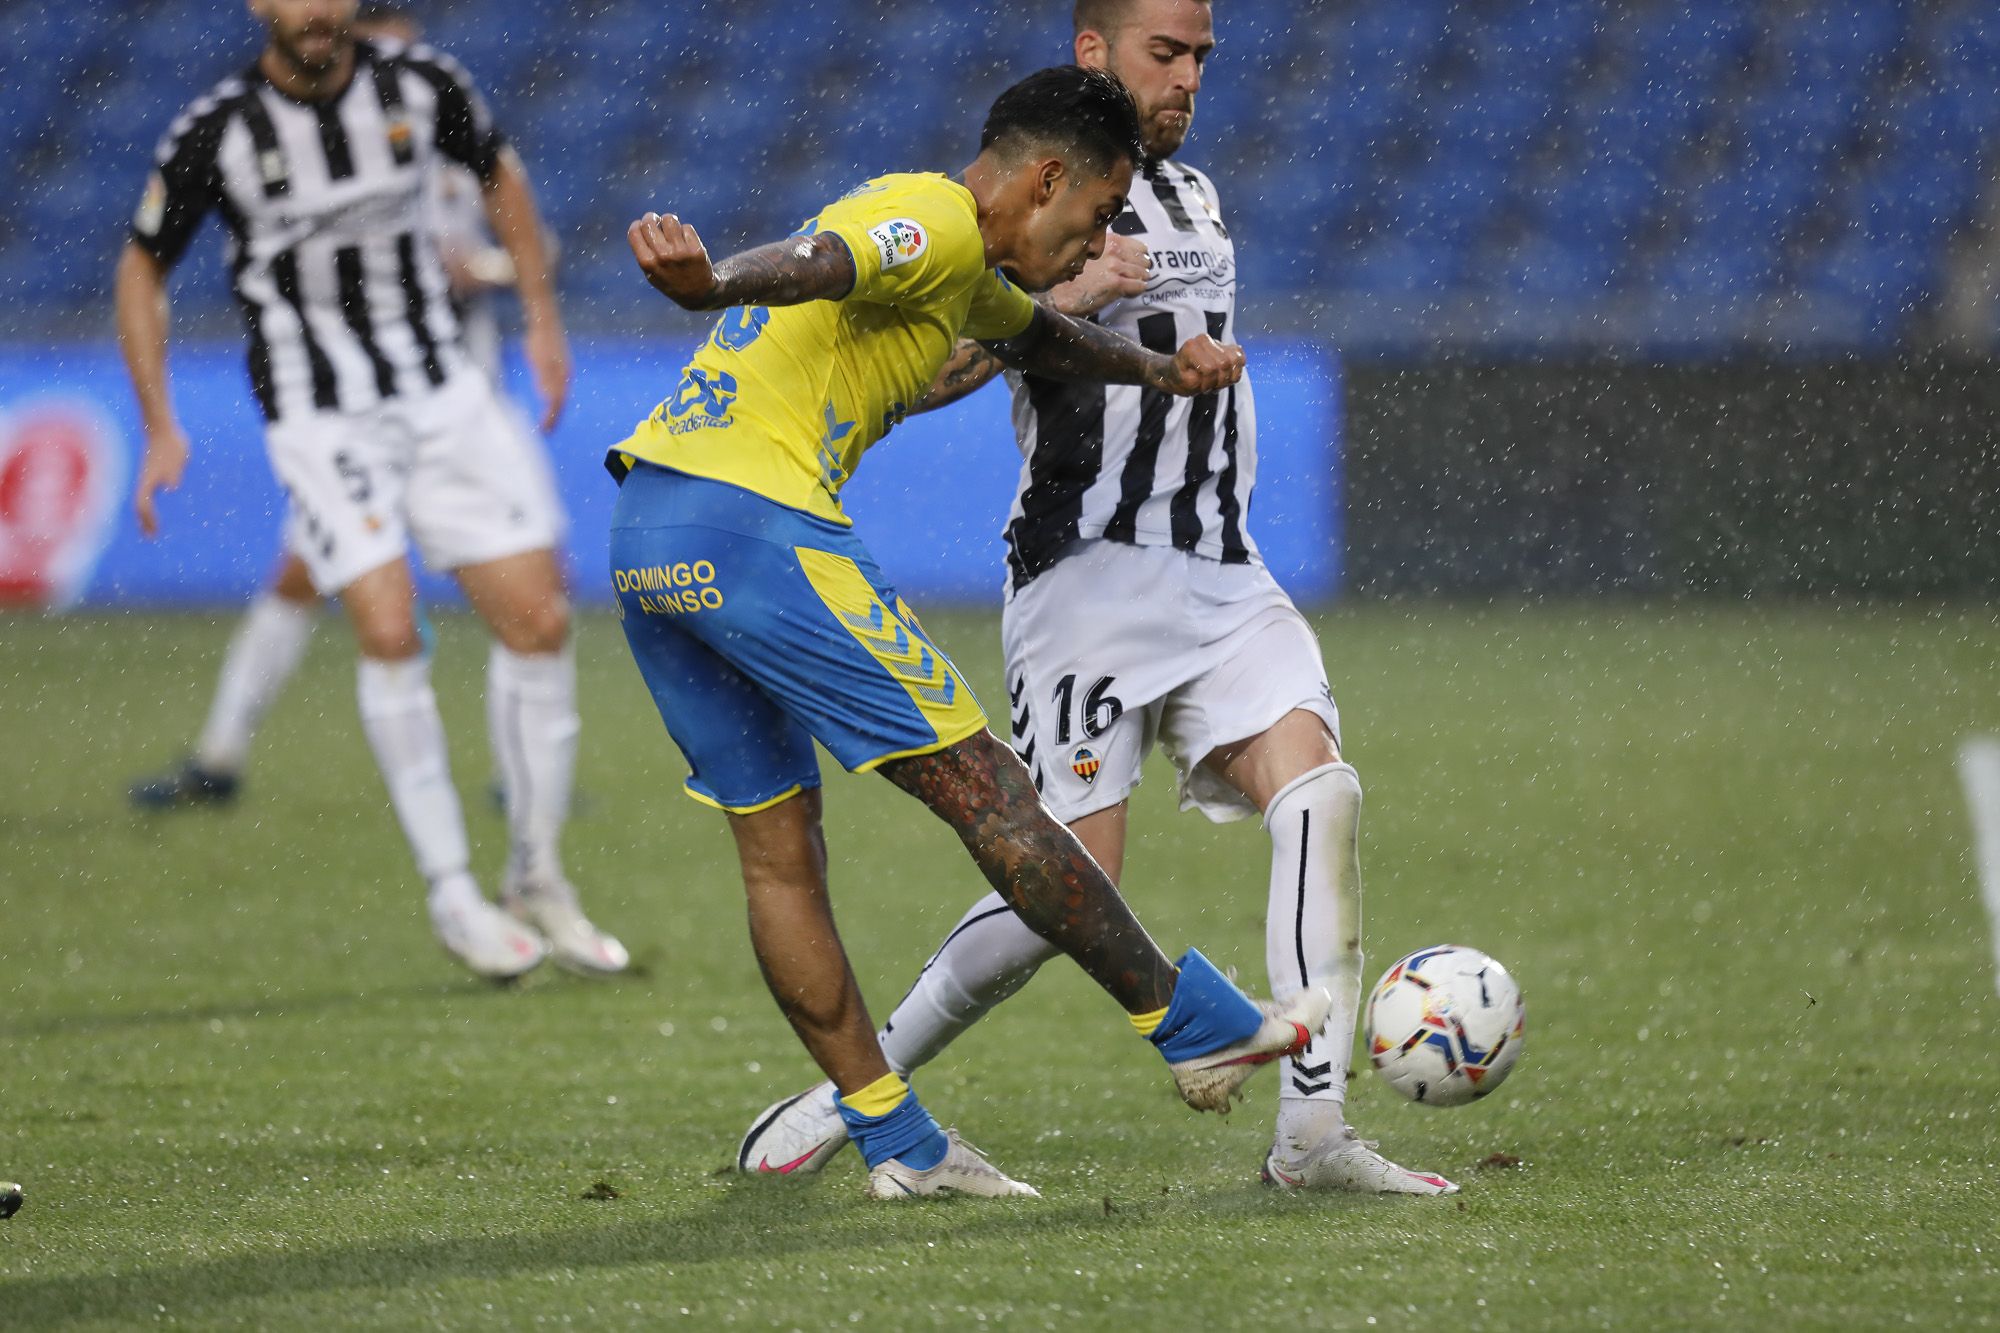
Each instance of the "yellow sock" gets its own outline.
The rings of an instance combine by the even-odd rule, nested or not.
[[[1142,1014],[1128,1014],[1129,1021],[1140,1036],[1150,1038],[1163,1021],[1169,1010],[1164,1007],[1155,1011]]]
[[[902,1102],[909,1092],[908,1086],[901,1076],[891,1071],[853,1094],[844,1096],[839,1100],[849,1109],[861,1115],[876,1118],[886,1115]]]

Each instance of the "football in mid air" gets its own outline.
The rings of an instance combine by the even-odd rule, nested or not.
[[[1519,987],[1503,966],[1478,950],[1451,944],[1415,951],[1395,963],[1374,987],[1368,1006],[1366,1027],[1371,1063],[1390,1085],[1409,1099],[1428,1106],[1458,1106],[1487,1095],[1502,1083],[1521,1053],[1526,1008]]]

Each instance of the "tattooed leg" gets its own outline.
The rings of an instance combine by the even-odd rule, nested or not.
[[[835,926],[826,883],[826,850],[820,821],[821,792],[809,790],[764,811],[728,817],[738,849],[747,896],[751,940],[766,983],[792,1027],[817,1064],[843,1093],[856,1092],[889,1072],[864,1001]]]
[[[1021,760],[989,732],[985,732],[942,751],[883,764],[879,771],[894,784],[918,798],[956,831],[991,884],[1030,928],[1068,954],[1129,1013],[1149,1013],[1167,1006],[1173,994],[1176,973],[1107,877],[1074,836],[1043,805]]]

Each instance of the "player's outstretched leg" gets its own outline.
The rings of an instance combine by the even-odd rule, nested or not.
[[[1303,1045],[1324,1022],[1331,999],[1317,987],[1306,988],[1284,1004],[1252,1002],[1194,949],[1175,968],[1151,940],[1125,901],[1071,831],[1057,822],[1040,800],[1022,761],[988,731],[941,750],[881,765],[883,776],[922,801],[955,830],[992,885],[1027,926],[1065,952],[1125,1009],[1135,1028],[1166,1057],[1182,1098],[1197,1110],[1226,1110],[1235,1092],[1262,1064]]]
[[[604,975],[624,971],[630,960],[624,945],[589,921],[562,866],[559,841],[569,812],[579,728],[568,601],[552,551],[536,550],[458,569],[459,581],[495,636],[489,659],[487,705],[490,738],[503,776],[511,848],[501,899],[517,919],[541,932],[558,964],[583,974]]]
[[[394,811],[429,888],[428,909],[439,942],[477,974],[501,980],[517,977],[540,963],[547,952],[543,940],[485,899],[469,870],[469,850],[459,800],[450,775],[447,746],[414,613],[414,592],[407,565],[398,559],[361,575],[341,593],[362,653],[357,674],[357,695],[363,727],[382,773]]]
[[[1277,1187],[1427,1195],[1456,1193],[1457,1187],[1439,1175],[1404,1169],[1380,1155],[1373,1144],[1358,1138],[1344,1121],[1344,1097],[1361,989],[1361,903],[1357,832],[1363,792],[1354,769],[1339,760],[1315,766],[1283,785],[1265,807],[1265,823],[1274,844],[1267,918],[1267,964],[1275,994],[1308,987],[1325,987],[1334,999],[1328,1018],[1308,1048],[1282,1063],[1277,1128],[1261,1174]]]
[[[992,1196],[1037,1194],[1031,1187],[1006,1177],[952,1132],[940,1128],[905,1081],[888,1069],[833,918],[826,882],[826,852],[820,820],[821,793],[811,788],[755,813],[729,815],[745,882],[752,944],[769,988],[802,1043],[829,1078],[828,1101],[869,1164],[869,1197],[886,1200],[952,1193]],[[765,1160],[748,1169],[782,1174],[799,1164]]]
[[[226,653],[208,714],[191,757],[169,772],[135,782],[129,792],[133,804],[146,810],[166,810],[208,804],[226,804],[235,798],[253,737],[262,719],[300,665],[318,621],[318,597],[302,562],[288,553],[271,585],[258,595],[238,625]]]

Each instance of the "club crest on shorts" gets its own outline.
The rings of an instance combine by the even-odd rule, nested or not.
[[[1087,784],[1093,783],[1101,766],[1100,760],[1089,747],[1080,747],[1075,751],[1071,764],[1072,771]]]

